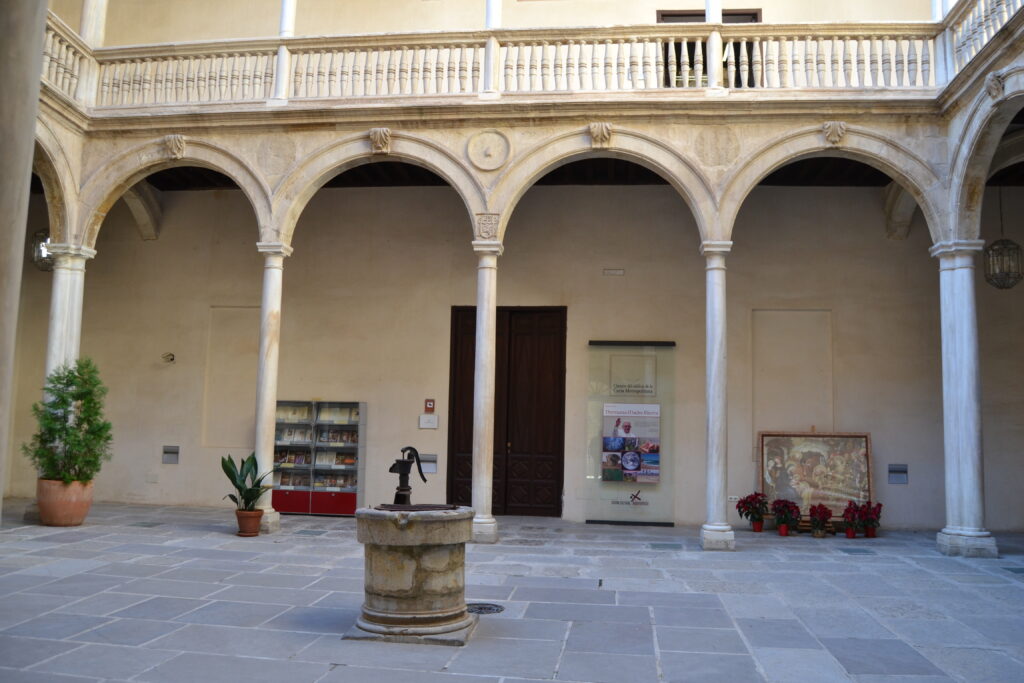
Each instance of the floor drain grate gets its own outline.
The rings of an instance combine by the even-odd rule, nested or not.
[[[855,548],[840,548],[840,551],[846,554],[853,555],[876,555],[875,551],[867,549]]]
[[[504,611],[504,607],[500,605],[489,603],[471,603],[467,605],[467,612],[475,614],[496,614]]]
[[[649,547],[654,550],[682,550],[684,546],[680,543],[663,543],[655,542],[649,544]]]

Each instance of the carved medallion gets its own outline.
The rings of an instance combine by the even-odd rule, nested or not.
[[[822,128],[823,134],[827,142],[833,146],[838,146],[847,132],[847,123],[840,121],[828,121],[823,123]]]
[[[476,214],[476,238],[480,240],[492,240],[497,239],[499,222],[499,214]]]
[[[589,130],[592,142],[592,147],[596,149],[604,149],[609,147],[611,141],[612,131],[612,124],[607,122],[598,122],[589,124]]]
[[[985,88],[988,95],[993,99],[998,99],[1004,96],[1006,75],[1001,70],[987,75],[985,81]]]
[[[173,134],[163,137],[166,155],[171,159],[177,160],[183,158],[185,154],[186,140],[184,136],[179,134]]]
[[[507,161],[511,152],[511,143],[505,135],[495,130],[486,130],[477,133],[470,138],[467,144],[467,155],[472,164],[481,170],[488,171],[495,170],[503,166]]]
[[[740,148],[739,139],[733,130],[727,126],[706,127],[698,133],[695,143],[695,150],[698,157],[705,165],[714,167],[727,166],[737,158]]]
[[[371,144],[373,154],[390,154],[391,134],[390,129],[385,127],[371,128],[368,133]]]

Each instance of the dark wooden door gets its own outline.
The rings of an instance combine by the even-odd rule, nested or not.
[[[560,516],[563,484],[566,308],[513,308],[500,307],[497,316],[494,466],[492,512],[498,514]],[[472,475],[473,382],[475,345],[475,307],[453,307],[452,328],[448,471],[448,496],[451,503],[471,505]]]

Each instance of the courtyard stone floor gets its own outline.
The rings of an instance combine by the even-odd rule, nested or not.
[[[538,518],[499,518],[500,544],[468,546],[467,600],[502,605],[503,613],[483,616],[465,648],[340,640],[354,622],[362,599],[362,549],[355,539],[355,519],[283,516],[281,532],[252,539],[235,537],[233,509],[96,504],[83,527],[64,529],[21,524],[25,500],[6,500],[0,536],[0,681],[7,683],[92,680],[172,682],[494,683],[542,680],[614,683],[669,681],[838,681],[935,683],[939,681],[1024,681],[1024,534],[999,534],[1000,559],[952,559],[936,553],[933,533],[885,531],[876,539],[788,537],[737,529],[736,552],[701,552],[697,529],[590,525]]]

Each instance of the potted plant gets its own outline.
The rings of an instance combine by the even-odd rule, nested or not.
[[[797,523],[800,517],[800,510],[798,505],[792,501],[785,499],[776,499],[771,504],[771,509],[776,521],[778,532],[780,536],[789,536],[789,527]]]
[[[832,510],[823,504],[818,504],[810,507],[809,514],[813,537],[818,538],[825,538],[826,528],[832,516]]]
[[[865,531],[865,538],[872,538],[876,537],[876,530],[880,523],[880,516],[883,505],[879,503],[872,505],[872,501],[868,500],[859,507],[859,516],[861,524]]]
[[[41,523],[51,526],[77,526],[82,524],[90,509],[93,496],[93,479],[100,469],[103,461],[111,458],[112,424],[103,418],[103,398],[108,391],[100,380],[97,367],[89,358],[81,358],[73,364],[58,367],[47,377],[43,400],[33,405],[32,410],[39,428],[29,443],[22,445],[22,451],[34,464],[39,474],[37,482],[37,501]]]
[[[222,468],[238,494],[229,494],[224,497],[229,498],[237,505],[236,514],[239,530],[237,535],[245,537],[258,536],[263,510],[256,508],[256,504],[265,491],[272,487],[263,484],[263,480],[272,473],[268,472],[258,476],[258,465],[254,453],[244,460],[240,458],[238,466],[230,455],[221,458]]]
[[[756,492],[744,497],[737,502],[736,508],[741,518],[749,518],[754,532],[759,532],[763,531],[764,516],[768,511],[768,501],[765,494]]]
[[[845,533],[847,538],[855,538],[858,531],[862,526],[860,515],[860,505],[851,499],[845,509],[842,516],[845,523]]]

